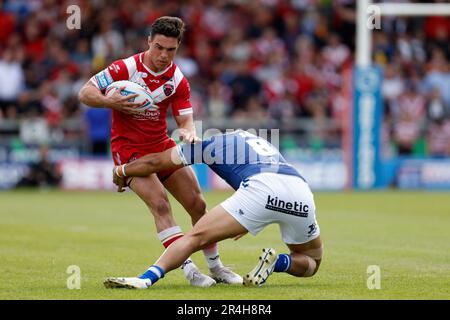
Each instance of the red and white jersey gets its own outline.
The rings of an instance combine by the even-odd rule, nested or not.
[[[410,96],[405,95],[401,95],[398,100],[397,110],[394,110],[396,115],[396,119],[398,119],[401,121],[408,121],[417,122],[424,119],[426,115],[426,105],[425,100],[422,96],[418,95]]]
[[[114,62],[105,69],[93,76],[90,81],[104,93],[108,85],[115,81],[123,80],[127,80],[135,82],[141,85],[151,93],[154,103],[153,107],[147,110],[141,115],[130,115],[113,110],[112,118],[111,139],[112,152],[119,151],[122,147],[138,149],[144,148],[147,149],[162,143],[168,140],[166,116],[168,108],[172,106],[172,112],[174,116],[186,115],[193,113],[190,98],[190,88],[187,80],[184,76],[179,68],[173,63],[163,71],[156,73],[149,69],[143,62],[145,51],[125,59],[118,60]]]
[[[411,96],[403,95],[398,98],[398,103],[394,106],[397,108],[393,110],[394,118],[394,135],[396,140],[405,144],[414,144],[420,136],[426,117],[426,108],[425,99],[418,95]]]
[[[430,126],[429,130],[428,141],[429,150],[430,154],[435,155],[446,156],[450,155],[450,120],[447,120],[440,124],[434,123]]]

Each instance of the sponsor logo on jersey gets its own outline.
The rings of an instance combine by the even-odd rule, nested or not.
[[[144,120],[159,121],[160,119],[160,111],[159,109],[153,110],[147,109],[142,113],[137,115],[133,115],[133,119],[138,120]]]
[[[266,209],[292,215],[302,217],[307,217],[309,210],[309,206],[300,202],[295,201],[291,202],[281,200],[276,197],[272,197],[268,194],[267,202],[265,206]]]
[[[120,69],[120,66],[115,64],[111,64],[113,65],[110,65],[108,69],[115,72],[115,73],[119,73]]]
[[[102,71],[95,75],[95,77],[99,86],[100,89],[103,90],[107,87],[113,82],[114,82],[108,70],[104,70],[106,71]]]
[[[166,96],[170,96],[173,92],[174,88],[174,85],[169,83],[167,83],[163,85],[163,89]]]

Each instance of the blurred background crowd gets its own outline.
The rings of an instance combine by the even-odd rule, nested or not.
[[[284,124],[299,120],[309,138],[305,141],[292,141],[298,147],[303,142],[314,147],[338,146],[352,96],[349,82],[355,54],[355,1],[347,0],[246,0],[126,1],[87,0],[73,1],[43,0],[0,0],[0,131],[0,135],[15,129],[13,123],[33,120],[34,132],[39,131],[39,121],[50,129],[49,142],[67,140],[83,131],[89,144],[89,152],[97,154],[107,154],[107,142],[109,138],[110,114],[108,109],[94,109],[81,105],[77,98],[78,91],[89,78],[113,61],[148,49],[147,40],[151,23],[160,15],[173,15],[181,17],[186,22],[187,30],[175,61],[189,80],[196,120],[220,121],[224,119],[259,122],[263,128],[269,122],[282,129]],[[420,18],[382,18],[381,30],[375,30],[373,37],[373,60],[382,67],[385,77],[382,90],[384,105],[383,139],[385,156],[405,155],[450,156],[450,19],[443,16]],[[69,30],[66,25],[67,7],[75,3],[81,8],[81,29]]]

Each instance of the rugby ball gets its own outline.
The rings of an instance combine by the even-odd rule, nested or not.
[[[141,105],[135,108],[142,112],[153,107],[153,99],[150,92],[142,86],[137,83],[131,81],[125,80],[120,81],[116,81],[110,84],[106,89],[105,96],[111,96],[115,91],[121,89],[119,88],[126,87],[119,93],[123,96],[126,96],[134,94],[138,94],[138,96],[127,101],[137,103]]]

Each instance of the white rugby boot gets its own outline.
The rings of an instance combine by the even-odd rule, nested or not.
[[[264,248],[262,253],[259,258],[259,261],[255,268],[251,271],[244,277],[243,284],[246,286],[260,286],[264,284],[269,276],[271,275],[274,269],[277,259],[277,255],[275,249],[271,248]]]
[[[149,279],[143,279],[135,277],[129,277],[127,278],[107,278],[103,283],[106,288],[112,288],[110,289],[116,288],[137,289],[147,289],[150,285],[151,287],[151,283]]]
[[[239,275],[237,274],[227,267],[220,265],[221,266],[214,267],[210,269],[210,276],[217,282],[219,282],[227,284],[242,284],[243,282],[243,278]]]
[[[195,267],[190,269],[185,276],[189,280],[191,285],[193,286],[200,287],[210,287],[216,284],[216,281],[212,278],[205,274],[201,273],[199,269]]]

